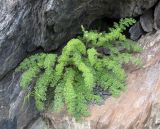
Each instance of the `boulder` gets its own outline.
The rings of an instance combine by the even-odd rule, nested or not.
[[[133,41],[137,41],[144,33],[144,30],[143,30],[141,25],[139,21],[129,29],[130,37],[130,39],[135,40]]]
[[[143,66],[140,68],[133,69],[127,72],[128,73],[127,84],[127,89],[117,98],[110,97],[110,98],[106,100],[104,104],[100,106],[98,105],[94,105],[90,106],[91,116],[79,122],[75,121],[74,119],[67,116],[64,112],[58,115],[50,112],[46,112],[44,116],[49,119],[56,129],[159,129],[160,127],[160,31],[156,32],[158,33],[153,34],[149,34],[141,38],[139,41],[144,50],[143,52],[137,55],[142,61]]]
[[[151,9],[149,10],[148,10],[140,17],[140,21],[142,28],[145,32],[152,32],[153,30],[154,19],[153,14],[153,10]]]

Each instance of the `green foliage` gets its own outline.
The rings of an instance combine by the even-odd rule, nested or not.
[[[46,54],[42,53],[40,54],[36,54],[30,57],[25,59],[20,65],[17,69],[17,71],[25,71],[22,75],[22,77],[20,83],[21,87],[24,89],[28,88],[27,87],[31,82],[34,77],[37,80],[34,89],[34,96],[36,101],[36,105],[39,110],[43,110],[44,108],[44,102],[46,99],[46,95],[47,87],[49,86],[53,79],[53,69],[56,59],[57,55],[53,54]]]
[[[125,86],[126,75],[124,70],[121,65],[125,63],[131,62],[135,64],[139,64],[139,60],[137,58],[133,57],[131,53],[136,52],[140,52],[141,48],[134,42],[126,38],[122,33],[126,28],[135,23],[135,20],[129,18],[125,18],[120,20],[119,24],[115,22],[113,28],[110,28],[108,33],[104,32],[100,33],[96,31],[86,31],[82,25],[83,36],[79,38],[71,39],[63,49],[62,54],[58,56],[54,54],[37,54],[30,57],[24,60],[19,66],[18,71],[24,72],[20,83],[21,87],[25,89],[31,82],[34,77],[36,82],[33,92],[38,110],[44,110],[46,100],[47,96],[47,92],[49,88],[53,88],[55,93],[50,93],[54,98],[52,104],[54,111],[60,111],[65,106],[69,114],[78,118],[89,115],[88,108],[88,103],[94,101],[100,101],[100,95],[95,94],[93,90],[95,86],[98,86],[109,92],[114,96],[118,96]],[[106,54],[99,50],[99,48],[103,48],[108,53]]]

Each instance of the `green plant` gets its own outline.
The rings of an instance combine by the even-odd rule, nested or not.
[[[38,110],[44,110],[45,106],[45,102],[47,97],[47,92],[49,88],[55,89],[54,93],[50,93],[54,98],[52,106],[55,111],[59,111],[65,106],[69,114],[77,118],[89,115],[88,108],[88,103],[94,101],[100,101],[100,94],[95,94],[93,90],[96,85],[108,91],[115,96],[119,95],[120,91],[124,88],[125,84],[126,75],[124,70],[121,65],[130,61],[135,64],[139,64],[139,60],[137,58],[133,57],[131,53],[136,52],[140,52],[141,48],[137,44],[132,41],[127,39],[122,33],[126,28],[135,23],[135,20],[130,18],[126,18],[120,20],[119,24],[115,22],[113,28],[110,28],[108,33],[104,32],[100,33],[96,31],[86,31],[82,25],[83,36],[79,37],[80,38],[71,39],[63,49],[60,57],[55,54],[47,54],[43,53],[34,55],[26,59],[22,62],[17,70],[24,72],[20,84],[23,89],[25,89],[35,77],[36,83],[33,90],[36,103]],[[100,50],[100,48],[104,48],[105,53]]]
[[[43,129],[51,129],[47,127],[45,128]]]

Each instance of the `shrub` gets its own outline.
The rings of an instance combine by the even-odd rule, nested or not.
[[[44,54],[46,53],[37,54],[25,59],[20,65],[17,70],[23,72],[20,84],[23,89],[26,89],[31,82],[34,77],[36,81],[33,91],[37,109],[41,111],[44,110],[47,96],[47,93],[54,97],[53,102],[53,107],[54,111],[59,111],[65,106],[69,114],[77,118],[89,115],[88,108],[88,103],[94,101],[100,101],[100,94],[95,94],[93,90],[95,86],[101,87],[105,90],[109,91],[113,96],[119,95],[121,90],[124,89],[126,76],[124,69],[122,68],[122,64],[127,63],[130,61],[135,64],[139,64],[139,60],[137,58],[133,57],[131,53],[136,52],[140,52],[141,48],[137,44],[132,41],[127,39],[122,33],[126,28],[135,23],[135,20],[130,18],[126,18],[120,20],[119,24],[115,22],[113,28],[109,28],[109,32],[86,31],[82,25],[83,36],[77,38],[71,39],[63,49],[61,55],[57,56],[56,54]],[[54,92],[47,92],[49,88],[54,88]],[[102,47],[105,52],[101,51]]]

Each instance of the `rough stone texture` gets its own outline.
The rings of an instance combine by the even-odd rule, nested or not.
[[[19,86],[19,80],[20,74],[18,73],[11,73],[5,77],[1,82],[0,80],[0,129],[22,129],[27,126],[29,125],[27,124],[34,122],[34,121],[38,116],[38,114],[35,108],[34,102],[33,99],[30,99],[30,102],[26,101],[26,103],[24,103],[24,96],[25,96],[27,92],[21,91],[20,87]],[[30,90],[32,89],[27,89]]]
[[[110,98],[105,101],[105,104],[100,106],[96,105],[90,107],[91,112],[91,116],[87,118],[83,121],[79,123],[72,119],[68,117],[63,113],[58,116],[53,113],[45,113],[45,117],[51,120],[53,125],[57,129],[159,129],[160,127],[160,30],[155,34],[149,34],[143,37],[139,41],[144,49],[143,53],[136,55],[142,58],[143,66],[144,67],[128,71],[127,90],[123,92],[119,98]]]
[[[136,1],[132,0],[118,0],[116,1],[110,0],[53,0],[0,0],[0,65],[1,63],[0,72],[0,79],[4,77],[7,72],[16,67],[17,64],[31,51],[35,50],[35,48],[43,48],[48,51],[51,50],[56,49],[63,44],[72,37],[79,33],[80,27],[81,24],[88,25],[97,18],[104,16],[112,18],[117,18],[129,16],[136,16],[141,14],[147,9],[153,6],[158,0],[140,0]]]
[[[144,32],[141,25],[139,21],[129,29],[130,37],[130,39],[137,41],[144,33]]]
[[[0,79],[9,71],[13,68],[26,56],[27,52],[27,51],[31,51],[34,50],[33,42],[38,46],[40,42],[44,40],[40,37],[43,33],[41,27],[41,22],[44,20],[40,20],[41,15],[40,17],[41,8],[43,2],[38,0],[33,1],[31,0],[0,0],[0,65],[1,63],[0,72]]]
[[[152,32],[153,30],[154,19],[153,14],[153,10],[151,9],[149,10],[148,10],[140,17],[140,21],[142,28],[145,32]]]
[[[160,29],[160,2],[159,2],[156,7],[154,13],[154,26],[156,30]]]
[[[159,0],[119,0],[115,1],[111,0],[0,0],[0,65],[1,63],[0,70],[0,129],[28,129],[37,118],[37,113],[35,109],[34,102],[32,99],[25,105],[23,107],[23,100],[26,92],[21,91],[19,85],[19,81],[20,75],[10,71],[15,68],[22,60],[25,57],[34,51],[41,48],[46,51],[55,50],[57,49],[68,40],[76,35],[80,32],[80,25],[82,24],[88,27],[95,19],[103,17],[113,18],[117,18],[129,16],[137,16],[142,14],[146,10],[152,7]],[[90,123],[78,124],[73,120],[73,127],[76,127],[76,129],[82,129],[90,127]],[[65,123],[60,125],[62,127],[66,125]],[[156,10],[155,15],[156,17]]]
[[[28,129],[48,129],[48,127],[44,121],[40,118],[38,119],[34,122],[34,124]]]

